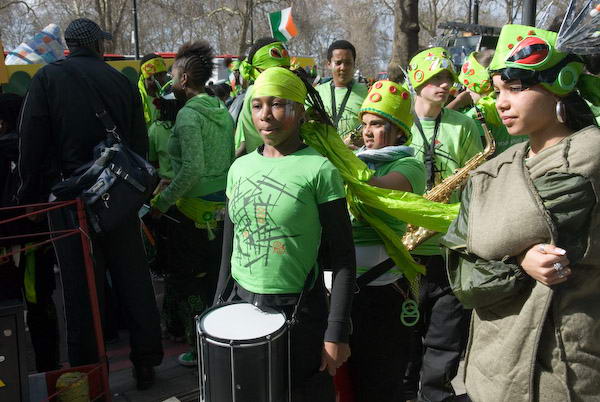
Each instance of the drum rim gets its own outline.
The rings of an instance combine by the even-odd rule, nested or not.
[[[238,345],[254,345],[259,346],[259,345],[274,341],[287,331],[289,326],[287,318],[284,313],[272,307],[269,308],[284,316],[284,324],[276,331],[270,334],[256,338],[237,340],[228,339],[215,336],[206,332],[201,324],[204,317],[215,310],[229,305],[242,304],[246,304],[259,308],[252,304],[242,300],[243,301],[232,301],[213,306],[206,310],[196,318],[196,331],[199,336],[207,339],[207,341],[212,340],[210,343],[221,346]]]

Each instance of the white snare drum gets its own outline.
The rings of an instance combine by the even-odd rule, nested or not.
[[[236,302],[213,307],[196,319],[200,380],[201,400],[207,402],[289,402],[289,368],[288,329],[285,315],[273,309],[260,309],[251,304],[243,302]]]

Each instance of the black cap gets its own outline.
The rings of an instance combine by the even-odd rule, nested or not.
[[[77,45],[81,46],[90,45],[101,39],[110,40],[112,39],[112,34],[105,32],[92,20],[85,18],[80,18],[72,21],[66,29],[64,33],[65,41],[69,44]]]

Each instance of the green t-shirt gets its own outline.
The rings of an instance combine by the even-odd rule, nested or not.
[[[421,160],[411,157],[405,157],[394,161],[383,164],[376,169],[374,175],[379,177],[384,176],[392,172],[396,172],[401,174],[407,178],[416,194],[423,194],[426,186],[426,174],[424,166]],[[383,244],[382,240],[374,229],[366,222],[352,216],[353,237],[355,245],[366,245]],[[380,210],[374,210],[373,213],[392,228],[399,236],[403,235],[406,229],[405,223],[395,218]]]
[[[474,156],[483,150],[478,127],[474,120],[457,111],[447,109],[443,109],[437,137],[435,143],[435,185],[439,184],[444,179],[452,175],[458,169],[462,167]],[[421,119],[420,122],[423,129],[424,139],[415,123],[411,129],[412,135],[411,147],[415,149],[415,156],[425,163],[425,150],[431,143],[434,134],[435,120]],[[436,235],[413,251],[414,255],[440,255],[439,240],[442,235]],[[452,195],[449,202],[454,203],[460,201],[460,190],[455,190]]]
[[[332,163],[312,148],[307,147],[284,157],[272,158],[265,157],[257,151],[237,159],[231,167],[227,180],[228,212],[234,227],[234,239],[231,263],[232,277],[246,290],[261,294],[283,294],[298,293],[302,290],[307,274],[315,267],[321,236],[321,228],[317,205],[346,197],[341,176]]]
[[[158,118],[158,110],[154,104],[154,100],[155,98],[147,94],[142,94],[142,99],[144,106],[144,116],[146,123],[148,127]]]
[[[419,160],[413,157],[405,157],[394,161],[383,164],[375,169],[374,175],[379,177],[384,176],[391,172],[396,172],[402,174],[410,183],[414,193],[421,194],[425,191],[426,183],[426,173],[423,163]],[[357,246],[367,246],[379,244],[384,244],[382,240],[377,233],[367,222],[352,216],[351,216],[354,244]],[[387,224],[390,228],[394,230],[399,237],[403,236],[406,230],[406,223],[391,216],[380,210],[373,210],[373,214]],[[392,280],[403,273],[397,268],[392,268],[387,274],[388,279],[392,273]],[[359,276],[373,267],[357,266],[357,276]],[[384,280],[384,275],[378,280]]]
[[[339,121],[337,130],[341,137],[345,137],[358,127],[362,123],[358,117],[358,113],[362,104],[368,93],[368,89],[364,84],[353,81],[351,92],[341,117]],[[316,88],[323,102],[326,111],[331,118],[332,116],[332,98],[331,93],[332,81],[318,85]],[[335,87],[335,94],[336,112],[339,113],[342,102],[348,90],[346,87]]]
[[[172,179],[174,175],[168,150],[168,142],[172,132],[172,127],[169,127],[170,123],[159,121],[154,121],[148,129],[149,144],[148,157],[148,161],[153,162],[158,162],[158,173],[161,178],[168,179]]]
[[[243,105],[239,116],[235,133],[235,148],[238,149],[242,142],[245,142],[246,153],[248,154],[253,152],[258,147],[263,144],[262,138],[256,129],[252,120],[252,98],[254,90],[254,86],[252,85],[247,88],[244,99]]]
[[[528,136],[524,135],[517,136],[509,134],[506,128],[503,124],[499,125],[491,124],[486,120],[487,126],[495,140],[496,148],[494,155],[495,157],[517,143],[523,142],[528,140]],[[465,112],[465,115],[475,120],[478,129],[480,134],[482,143],[485,143],[483,127],[480,122],[476,118],[476,111],[474,107]]]

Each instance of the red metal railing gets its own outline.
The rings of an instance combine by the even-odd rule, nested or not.
[[[98,363],[90,366],[84,366],[88,378],[100,371],[102,390],[95,395],[89,395],[95,400],[102,398],[106,401],[111,402],[107,359],[102,330],[100,311],[98,301],[88,227],[83,203],[80,199],[76,200],[26,205],[21,206],[0,208],[0,211],[23,210],[28,212],[0,221],[0,226],[15,221],[46,213],[61,208],[76,207],[79,226],[73,229],[24,234],[0,237],[0,240],[16,240],[24,238],[41,237],[50,237],[49,238],[4,254],[0,255],[0,260],[29,249],[71,236],[80,235],[82,244],[84,264],[89,293],[90,303],[98,354]],[[68,387],[60,391],[56,391],[48,396],[46,401],[50,401],[71,387]],[[77,371],[76,367],[67,371]],[[54,386],[48,388],[55,390]]]

